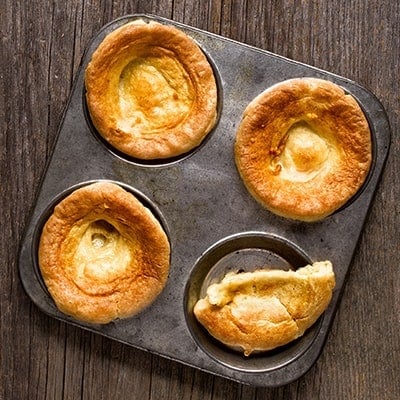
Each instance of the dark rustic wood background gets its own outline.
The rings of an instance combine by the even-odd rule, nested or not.
[[[400,188],[399,128],[400,118],[400,2],[391,0],[312,0],[243,0],[145,0],[139,1],[117,0],[36,0],[24,1],[2,0],[0,8],[1,51],[0,68],[1,239],[0,292],[0,400],[41,399],[172,399],[239,399],[243,400],[294,399],[400,399],[400,260],[399,236]],[[98,29],[116,17],[132,13],[152,13],[222,35],[327,70],[354,80],[374,92],[386,108],[393,131],[391,151],[387,166],[357,250],[343,297],[325,348],[319,360],[304,377],[285,387],[270,389],[249,387],[199,371],[118,343],[51,319],[36,308],[24,293],[18,278],[18,256],[19,246],[57,131],[83,51]]]

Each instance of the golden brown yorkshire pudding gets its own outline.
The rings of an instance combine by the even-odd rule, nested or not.
[[[264,207],[277,214],[288,218],[306,221],[314,221],[326,217],[344,205],[360,188],[366,179],[371,165],[372,153],[371,135],[366,117],[355,99],[334,83],[316,78],[299,78],[286,81],[271,87],[256,97],[246,108],[236,136],[235,149],[236,164],[242,180],[249,191]]]
[[[100,134],[116,149],[132,157],[146,160],[170,158],[186,153],[200,144],[215,124],[217,113],[217,89],[213,71],[207,59],[197,44],[182,31],[172,26],[152,21],[135,20],[120,27],[108,34],[93,54],[86,70],[85,80],[87,105],[93,123]]]
[[[103,324],[118,318],[126,318],[136,314],[152,303],[166,285],[169,269],[170,248],[168,239],[159,222],[148,209],[131,194],[118,185],[110,182],[98,182],[79,188],[60,202],[45,224],[40,238],[38,260],[43,279],[52,297],[60,311],[81,321]]]
[[[226,275],[222,281],[211,285],[207,291],[207,296],[196,303],[194,309],[194,315],[213,337],[230,347],[244,352],[247,356],[254,352],[260,352],[270,350],[286,344],[303,335],[306,330],[314,324],[327,307],[331,301],[335,280],[332,264],[328,261],[312,264],[294,271],[272,270],[258,270],[253,272],[233,273]]]

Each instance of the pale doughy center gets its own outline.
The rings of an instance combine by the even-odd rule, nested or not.
[[[87,293],[96,294],[104,293],[104,290],[109,291],[101,285],[111,283],[124,275],[129,267],[132,255],[132,246],[118,231],[114,226],[103,220],[97,220],[81,228],[82,234],[77,245],[76,250],[71,261],[70,271],[70,277],[78,287]],[[99,285],[93,285],[94,281],[99,283]]]
[[[260,328],[272,326],[286,321],[291,318],[291,317],[286,307],[276,298],[272,296],[268,297],[258,297],[250,295],[236,295],[234,299],[234,307],[231,308],[232,315],[239,321],[244,324],[251,326],[257,326]],[[253,313],[248,313],[250,308]],[[296,325],[295,321],[291,322]]]
[[[297,123],[291,127],[287,133],[286,141],[283,149],[279,157],[275,162],[280,166],[279,171],[281,178],[296,182],[306,182],[314,178],[320,173],[327,170],[332,164],[336,158],[334,150],[327,138],[321,135],[306,123]]]
[[[194,90],[188,74],[179,62],[168,56],[158,57],[137,57],[126,65],[120,76],[119,85],[119,93],[121,118],[118,123],[120,129],[130,132],[137,129],[144,133],[152,133],[181,124],[189,114],[194,100]]]

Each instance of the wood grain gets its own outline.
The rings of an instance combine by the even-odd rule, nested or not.
[[[0,158],[1,188],[0,207],[2,211],[0,251],[2,263],[0,273],[0,399],[69,399],[188,399],[195,400],[364,399],[394,400],[400,397],[400,242],[399,238],[400,204],[399,152],[400,92],[400,2],[390,0],[319,1],[269,0],[159,0],[64,1],[35,0],[24,2],[4,0],[0,10]],[[309,372],[297,381],[283,387],[270,389],[245,386],[124,345],[49,318],[34,306],[25,294],[18,277],[18,261],[19,247],[57,131],[84,49],[99,28],[116,17],[133,13],[149,13],[162,16],[222,35],[349,78],[368,88],[380,99],[387,111],[393,132],[390,157],[355,256],[339,309],[322,355]]]

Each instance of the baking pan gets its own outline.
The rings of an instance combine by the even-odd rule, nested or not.
[[[245,384],[274,387],[294,381],[308,371],[320,354],[332,323],[359,238],[388,154],[390,142],[390,129],[384,109],[376,97],[363,87],[340,76],[237,42],[166,19],[150,15],[131,15],[116,20],[105,26],[93,40],[84,55],[58,133],[57,140],[41,184],[31,218],[21,245],[19,268],[21,281],[29,297],[42,311],[55,318],[130,345]],[[245,107],[257,95],[274,84],[287,79],[308,76],[330,80],[341,86],[358,100],[368,119],[373,136],[373,165],[367,181],[357,195],[344,207],[329,217],[314,223],[297,222],[279,217],[262,208],[245,189],[235,167],[233,149],[235,134]],[[142,162],[124,157],[101,140],[90,122],[85,103],[84,72],[91,55],[105,35],[124,23],[139,18],[174,25],[184,31],[198,43],[209,59],[215,71],[219,94],[219,113],[217,125],[200,146],[185,156],[159,162]],[[103,325],[91,325],[76,321],[57,310],[42,281],[37,263],[37,247],[42,226],[57,202],[75,188],[96,180],[112,180],[131,190],[159,217],[167,232],[171,245],[171,268],[167,286],[153,304],[137,316]],[[336,285],[330,305],[314,326],[302,337],[282,348],[248,357],[235,353],[212,339],[193,317],[192,307],[208,283],[221,276],[232,267],[268,265],[298,267],[310,261],[332,260],[336,276]]]

